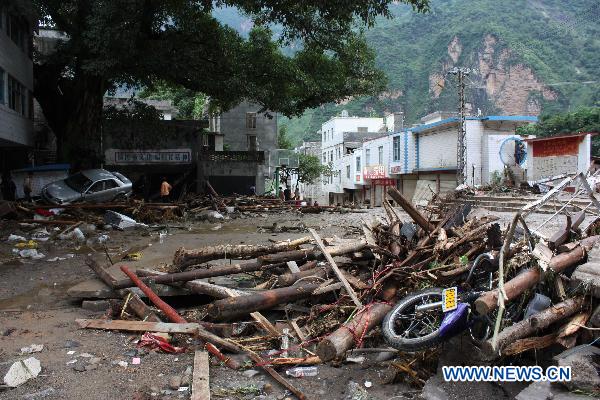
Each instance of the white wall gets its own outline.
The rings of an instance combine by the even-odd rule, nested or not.
[[[427,133],[419,133],[419,164],[417,167],[420,169],[447,168],[456,167],[457,155],[457,134],[456,129],[451,128],[439,132]]]

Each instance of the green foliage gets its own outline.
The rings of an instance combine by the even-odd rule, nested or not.
[[[449,78],[439,98],[433,100],[429,93],[429,78],[432,73],[441,72],[444,64],[473,67],[478,71],[470,76],[467,82],[467,100],[486,114],[497,114],[501,112],[481,87],[484,71],[480,67],[478,57],[483,54],[485,36],[489,34],[498,39],[491,56],[497,61],[503,49],[510,49],[511,55],[505,60],[505,67],[521,64],[532,69],[537,78],[557,94],[557,101],[541,101],[544,113],[562,112],[582,106],[600,106],[600,85],[597,80],[600,73],[600,26],[594,18],[598,3],[593,0],[560,1],[556,0],[531,1],[511,0],[500,1],[494,0],[432,0],[431,12],[423,14],[412,13],[408,7],[400,5],[390,8],[394,19],[378,18],[374,27],[365,33],[368,44],[377,51],[376,65],[384,71],[388,79],[387,92],[399,92],[402,96],[354,97],[350,103],[341,105],[329,104],[307,112],[301,118],[281,122],[289,126],[291,135],[301,135],[306,140],[313,139],[321,123],[345,108],[351,111],[351,115],[368,116],[370,109],[380,113],[404,110],[407,125],[418,122],[419,118],[432,111],[456,110],[457,100],[455,81]],[[455,36],[459,39],[462,50],[455,64],[448,54],[448,47]]]
[[[278,148],[281,149],[286,149],[290,150],[294,147],[292,143],[287,134],[287,129],[285,126],[281,126],[279,130],[278,135]]]
[[[322,165],[319,158],[317,156],[301,154],[299,156],[298,182],[310,184],[314,183],[320,176],[331,176],[332,172],[332,168],[330,166]]]
[[[365,26],[371,26],[379,15],[388,16],[392,0],[329,1],[309,0],[298,2],[267,0],[221,0],[217,1],[159,0],[134,1],[126,0],[31,0],[37,14],[51,18],[57,30],[62,31],[67,39],[59,41],[51,54],[36,54],[35,74],[37,78],[34,93],[42,108],[50,126],[58,136],[59,145],[81,137],[77,145],[93,146],[87,135],[94,135],[101,125],[102,95],[119,84],[146,87],[162,81],[172,88],[184,87],[194,93],[202,93],[210,97],[215,106],[225,111],[244,99],[288,116],[300,115],[307,109],[352,96],[375,95],[385,87],[385,75],[375,67],[375,53],[367,47],[362,31]],[[213,15],[215,8],[224,6],[236,7],[252,19],[253,26],[248,35],[241,35],[233,29],[219,22]],[[195,97],[190,111],[190,95],[180,98],[185,114],[198,115],[201,102]],[[420,11],[427,10],[428,0],[402,0]],[[298,49],[291,54],[282,52],[281,45]],[[270,28],[276,26],[279,32],[276,38]]]
[[[524,126],[517,129],[517,133],[523,135],[534,135],[538,137],[544,137],[565,134],[583,132],[595,132],[600,133],[600,107],[590,107],[588,108],[581,108],[574,112],[563,113],[559,114],[542,115],[538,123]],[[600,156],[600,137],[596,136],[592,138],[592,155],[596,156]]]
[[[173,85],[163,81],[151,83],[152,85],[143,89],[138,96],[145,98],[159,100],[171,100],[173,104],[178,110],[177,119],[193,119],[198,120],[202,118],[206,104],[207,98],[204,94],[187,89],[179,85]]]

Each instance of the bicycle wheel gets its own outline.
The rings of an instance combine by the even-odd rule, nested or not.
[[[390,346],[402,351],[416,351],[429,348],[441,342],[440,331],[440,326],[444,315],[441,306],[425,311],[416,311],[414,307],[443,301],[442,300],[442,288],[429,288],[418,292],[414,293],[400,300],[385,318],[383,324],[382,329],[385,339]]]

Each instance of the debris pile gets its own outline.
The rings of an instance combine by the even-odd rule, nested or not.
[[[76,320],[82,328],[123,330],[142,334],[139,345],[166,352],[195,351],[199,369],[194,368],[193,382],[198,381],[198,390],[208,390],[207,375],[207,351],[233,370],[251,366],[262,369],[301,400],[306,396],[283,376],[313,376],[319,369],[307,368],[327,362],[352,362],[361,351],[388,354],[393,358],[381,362],[380,384],[402,380],[421,388],[436,369],[441,346],[435,346],[452,337],[440,334],[450,312],[472,321],[453,334],[469,333],[483,358],[509,364],[516,354],[524,357],[519,361],[528,363],[527,352],[552,347],[553,354],[597,341],[600,324],[600,253],[598,248],[600,217],[585,226],[586,216],[600,216],[600,204],[588,191],[589,207],[572,214],[564,206],[548,219],[565,218],[564,225],[550,236],[528,226],[526,217],[558,194],[566,185],[557,185],[544,196],[517,212],[509,225],[501,226],[496,216],[470,216],[471,206],[437,196],[422,210],[417,209],[394,188],[389,188],[383,203],[386,219],[363,221],[358,237],[352,239],[322,238],[314,229],[308,228],[309,236],[263,245],[223,244],[193,249],[178,248],[166,269],[132,269],[125,262],[117,265],[126,278],[120,278],[92,258],[87,264],[119,298],[110,300],[109,319]],[[282,203],[240,197],[233,203],[212,197],[217,206],[192,203],[191,213],[234,205],[240,210],[277,209]],[[167,287],[208,301],[180,312],[157,294]],[[423,300],[409,306],[410,313],[394,315],[395,309],[410,297]],[[448,306],[445,288],[456,288],[454,306]],[[192,336],[199,341],[192,344],[181,337]],[[385,330],[398,328],[396,339]],[[140,297],[145,295],[155,307],[148,306]],[[570,362],[565,354],[556,363]],[[174,335],[169,340],[159,333]],[[473,364],[483,360],[474,356]]]

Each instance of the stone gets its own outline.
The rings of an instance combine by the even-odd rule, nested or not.
[[[98,368],[98,365],[96,364],[89,364],[85,365],[85,370],[87,371],[94,370]]]
[[[250,369],[243,372],[243,375],[248,378],[251,378],[255,376],[260,373],[258,370]]]
[[[86,371],[86,365],[82,364],[75,364],[72,369],[78,372],[82,372]]]
[[[172,376],[169,378],[168,387],[173,390],[178,390],[181,385],[182,381],[182,377],[177,375],[173,376]]]
[[[379,400],[378,398],[373,396],[366,391],[361,385],[351,380],[348,384],[344,400]]]
[[[548,400],[553,398],[552,386],[550,382],[547,381],[543,382],[535,382],[531,384],[524,389],[516,396],[515,400]]]
[[[263,386],[262,390],[265,394],[269,394],[273,393],[273,385],[269,383],[265,383]]]
[[[80,347],[81,345],[80,343],[74,340],[68,339],[65,341],[64,348],[71,348]]]
[[[93,357],[89,360],[89,364],[94,364],[92,365],[99,364],[101,362],[101,358],[97,357]]]
[[[17,361],[13,363],[4,377],[4,384],[10,387],[16,387],[38,376],[41,371],[41,364],[39,360],[34,357],[30,357],[26,359]]]
[[[600,385],[600,366],[597,361],[600,359],[600,349],[593,346],[585,345],[580,345],[557,355],[554,358],[558,366],[571,366],[571,382],[561,382],[570,390],[594,391]]]
[[[103,312],[107,310],[110,306],[109,302],[106,300],[84,300],[81,307],[86,310],[96,312]]]
[[[23,395],[22,399],[27,400],[33,400],[42,399],[52,395],[56,390],[54,388],[50,387],[43,390],[36,392]]]

